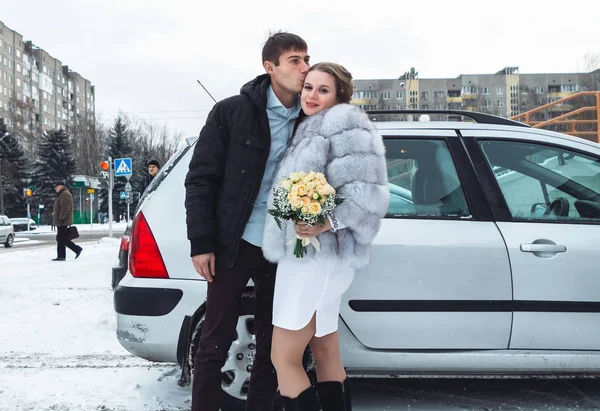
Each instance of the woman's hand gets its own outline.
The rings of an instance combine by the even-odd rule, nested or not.
[[[310,238],[315,237],[319,234],[331,229],[330,223],[328,218],[325,218],[325,225],[317,224],[313,226],[310,226],[304,222],[300,221],[300,222],[294,224],[296,233],[299,237],[306,238]]]

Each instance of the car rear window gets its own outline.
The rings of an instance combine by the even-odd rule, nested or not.
[[[193,146],[193,144],[185,146],[173,155],[169,159],[165,164],[159,171],[155,177],[146,189],[142,195],[138,204],[138,209],[148,196],[157,189],[177,164],[183,157]]]

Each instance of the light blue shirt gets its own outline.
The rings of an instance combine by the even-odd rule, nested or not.
[[[286,150],[288,141],[292,135],[296,119],[298,118],[301,106],[299,96],[295,105],[291,108],[286,108],[279,100],[273,91],[270,85],[267,91],[267,113],[271,135],[271,145],[266,167],[260,189],[254,204],[252,212],[242,237],[246,241],[261,248],[265,221],[267,217],[267,202],[273,182],[275,172],[278,165]]]

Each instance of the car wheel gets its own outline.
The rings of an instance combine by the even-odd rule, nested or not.
[[[13,246],[14,238],[12,234],[9,234],[7,237],[6,241],[4,245],[7,248],[11,248]]]
[[[252,368],[255,352],[254,313],[255,297],[253,292],[245,292],[242,296],[235,338],[229,350],[225,364],[222,370],[222,377],[221,386],[224,393],[224,409],[231,410],[244,410],[248,391],[250,372]],[[178,385],[188,385],[193,377],[194,360],[202,332],[204,321],[203,316],[193,329],[190,335],[186,357],[186,363],[182,368],[182,376]],[[311,381],[315,381],[315,363],[308,347],[302,359]]]

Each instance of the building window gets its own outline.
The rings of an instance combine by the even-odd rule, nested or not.
[[[13,51],[12,45],[9,45],[8,48],[9,55],[12,55]]]
[[[486,95],[490,94],[490,92],[489,87],[483,87],[482,90],[482,94]]]
[[[43,69],[43,73],[46,74],[47,74],[47,68],[44,64]]]
[[[496,91],[497,96],[498,95],[502,95],[504,91],[503,87],[498,87]]]
[[[476,94],[477,92],[476,86],[463,86],[462,89],[462,94]]]
[[[46,114],[47,112],[47,106],[45,103],[43,106],[43,110]]]
[[[434,91],[434,99],[443,99],[444,97],[444,91]]]
[[[561,91],[564,92],[576,92],[578,88],[576,84],[564,84],[562,85],[561,86]]]
[[[544,92],[544,87],[542,86],[536,86],[535,91],[536,94],[543,94]]]
[[[422,92],[421,93],[421,99],[423,100],[427,100],[428,98],[428,92],[426,91]]]
[[[9,68],[13,68],[13,60],[9,60]]]
[[[389,100],[391,97],[391,92],[383,92],[382,95],[383,95],[383,99],[385,100]],[[78,99],[79,101],[79,98]]]
[[[405,99],[404,98],[404,92],[397,92],[396,95],[396,99],[399,100]]]
[[[504,101],[500,100],[498,100],[497,103],[497,107],[502,108],[504,107]]]
[[[490,100],[486,99],[484,99],[482,103],[482,107],[490,107],[491,105],[491,104]]]
[[[21,65],[18,63],[17,62],[16,68],[17,72],[21,72]]]
[[[16,55],[19,59],[21,57],[21,53],[20,49],[16,49]]]
[[[17,78],[16,81],[17,86],[20,87],[21,87],[21,79],[19,78]]]

